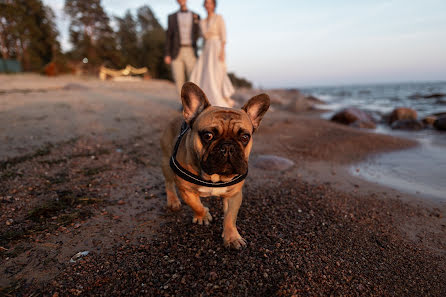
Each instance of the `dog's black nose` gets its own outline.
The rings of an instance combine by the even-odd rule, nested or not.
[[[221,144],[220,149],[221,153],[225,155],[226,156],[234,154],[235,148],[233,144],[233,143],[226,142]]]

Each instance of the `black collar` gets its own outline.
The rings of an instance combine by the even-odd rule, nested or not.
[[[225,182],[213,182],[204,180],[200,177],[190,172],[181,166],[176,159],[176,155],[182,138],[186,132],[190,129],[188,125],[184,122],[181,128],[181,130],[175,145],[173,153],[170,159],[170,166],[174,173],[182,179],[194,184],[201,186],[217,188],[222,187],[226,187],[234,185],[242,181],[247,177],[248,171],[244,174],[235,176],[231,181]]]

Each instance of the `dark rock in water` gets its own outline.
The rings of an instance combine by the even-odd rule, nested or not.
[[[434,113],[433,116],[440,117],[446,116],[446,112],[441,112],[437,113]]]
[[[434,127],[438,130],[446,131],[446,116],[442,116],[438,118],[437,119],[434,123]]]
[[[401,119],[403,120],[398,120],[392,123],[391,127],[392,129],[405,130],[410,130],[414,131],[416,130],[420,130],[424,129],[424,125],[422,122],[415,119]]]
[[[446,97],[446,94],[442,93],[432,93],[434,94],[425,95],[424,98],[428,99],[435,98],[439,98]]]
[[[441,113],[437,113],[424,117],[426,118],[423,118],[422,122],[427,126],[435,127],[435,123],[437,120],[446,118],[446,112],[439,112]],[[440,127],[442,126],[442,121],[445,121],[443,120],[438,122],[437,126]],[[439,129],[438,127],[437,129]],[[441,131],[441,128],[440,129]]]
[[[87,86],[75,83],[70,83],[66,84],[63,88],[65,90],[83,90],[90,89]]]
[[[426,99],[439,98],[446,97],[446,94],[442,93],[438,93],[426,94],[415,93],[415,94],[409,96],[408,98],[411,99]]]
[[[431,116],[428,116],[422,119],[423,124],[427,126],[431,126],[431,128],[434,124],[434,123],[437,119],[437,117],[433,115],[429,115]]]
[[[391,124],[396,121],[403,120],[416,120],[417,118],[417,113],[414,109],[402,107],[398,107],[400,108],[395,108],[390,115],[389,122],[389,124]]]
[[[346,108],[336,113],[331,119],[331,121],[347,125],[354,127],[372,129],[376,128],[376,124],[371,116],[365,112],[356,108]]]
[[[288,169],[292,167],[294,164],[294,162],[288,159],[281,157],[273,155],[258,155],[252,162],[254,167],[259,168],[265,170],[279,171],[283,171]]]

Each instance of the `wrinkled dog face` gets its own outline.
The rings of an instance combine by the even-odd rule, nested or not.
[[[263,93],[252,98],[240,109],[235,109],[213,106],[210,105],[204,92],[196,85],[190,82],[184,84],[182,90],[181,97],[183,105],[183,116],[186,123],[191,127],[192,135],[192,147],[196,161],[203,172],[209,175],[215,174],[228,176],[238,174],[245,174],[248,168],[248,160],[252,144],[252,135],[258,127],[263,116],[269,108],[270,102],[269,96]]]
[[[248,168],[248,159],[251,148],[251,138],[253,131],[253,127],[249,118],[244,112],[215,107],[211,107],[201,114],[194,125],[196,151],[200,152],[198,157],[200,162],[201,168],[205,173],[210,175],[215,174],[224,175],[245,174]]]

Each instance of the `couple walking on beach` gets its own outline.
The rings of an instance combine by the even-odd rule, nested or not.
[[[233,107],[234,101],[229,97],[235,92],[232,84],[226,72],[225,57],[226,30],[224,21],[221,15],[215,14],[216,0],[204,0],[204,6],[207,12],[207,18],[201,20],[199,15],[187,9],[186,0],[177,0],[181,10],[168,16],[168,24],[164,62],[171,65],[174,78],[178,92],[180,95],[182,86],[187,80],[195,83],[202,88],[212,105],[227,107]],[[197,61],[197,41],[200,37],[204,37],[204,46],[201,54]]]

